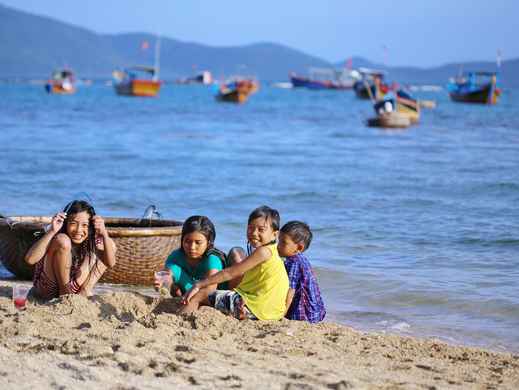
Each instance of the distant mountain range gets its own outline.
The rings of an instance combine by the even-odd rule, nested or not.
[[[38,16],[0,5],[0,35],[2,46],[0,53],[0,78],[47,78],[53,69],[67,66],[75,70],[79,78],[110,78],[114,69],[132,65],[152,65],[156,37],[146,33],[136,33],[109,35],[100,34],[46,17]],[[218,78],[224,75],[241,74],[255,75],[262,80],[286,80],[289,72],[306,73],[309,67],[344,67],[344,61],[335,64],[286,46],[273,43],[259,43],[236,47],[215,47],[162,37],[160,54],[161,78],[172,79],[189,76],[199,70],[209,70]],[[449,77],[458,73],[460,64],[448,64],[440,67],[425,69],[413,67],[385,67],[355,56],[351,62],[354,67],[368,67],[386,70],[390,79],[405,83],[445,83]],[[501,81],[508,86],[519,86],[519,59],[503,61]],[[495,70],[495,64],[488,62],[472,62],[463,64],[464,70]]]
[[[437,84],[445,84],[449,78],[455,76],[461,71],[497,71],[496,62],[484,61],[474,61],[462,63],[455,63],[447,64],[437,67],[426,68],[410,67],[388,67],[384,65],[370,62],[362,58],[357,58],[353,57],[352,62],[355,67],[366,67],[386,71],[389,80],[404,83],[426,84],[430,83]],[[511,87],[519,87],[519,58],[503,61],[499,70],[499,82],[503,85]],[[338,62],[334,66],[344,66],[344,62]]]

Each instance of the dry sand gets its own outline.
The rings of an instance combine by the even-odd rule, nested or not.
[[[338,324],[326,323],[315,325],[286,320],[275,322],[238,321],[209,308],[204,308],[195,314],[183,317],[174,314],[178,302],[172,299],[161,301],[138,293],[118,292],[100,295],[90,299],[71,295],[44,304],[31,301],[26,311],[17,312],[11,301],[11,282],[1,281],[0,286],[0,389],[163,389],[167,388],[322,389],[519,389],[519,356],[491,352],[481,349],[452,346],[433,340],[421,340],[393,335],[366,334]]]

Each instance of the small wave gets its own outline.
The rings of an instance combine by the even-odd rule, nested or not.
[[[409,331],[411,327],[411,325],[406,322],[400,322],[391,326],[390,329],[400,332]]]
[[[490,246],[519,246],[519,238],[501,239],[495,239],[493,240],[477,238],[463,238],[454,242],[458,244],[469,245],[473,245],[489,247]]]
[[[328,319],[336,320],[339,322],[359,328],[363,330],[384,332],[388,331],[396,333],[400,333],[409,332],[412,328],[411,324],[404,319],[400,317],[390,313],[375,311],[339,311],[335,312],[331,311],[328,316]]]
[[[496,183],[489,185],[489,189],[508,190],[519,190],[519,183],[509,182],[503,182],[499,183]]]

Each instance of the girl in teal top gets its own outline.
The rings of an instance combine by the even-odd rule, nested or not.
[[[177,249],[170,254],[165,264],[165,268],[171,271],[174,285],[184,293],[190,289],[196,282],[205,278],[210,275],[223,269],[222,261],[220,257],[212,253],[206,253],[197,261],[189,261],[183,249]]]
[[[187,291],[189,291],[196,282],[206,278],[222,270],[225,262],[225,255],[213,247],[216,234],[214,226],[210,219],[204,216],[191,216],[184,222],[181,235],[181,244],[180,248],[172,252],[168,257],[165,263],[165,269],[170,271],[172,279],[172,286],[171,291],[172,295],[180,296]],[[219,285],[218,288],[225,289],[225,285]],[[216,284],[211,288],[216,289]]]

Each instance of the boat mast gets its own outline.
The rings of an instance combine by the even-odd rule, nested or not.
[[[157,35],[157,38],[155,46],[155,53],[154,70],[155,70],[153,78],[156,82],[157,81],[159,80],[160,62],[160,36]]]

